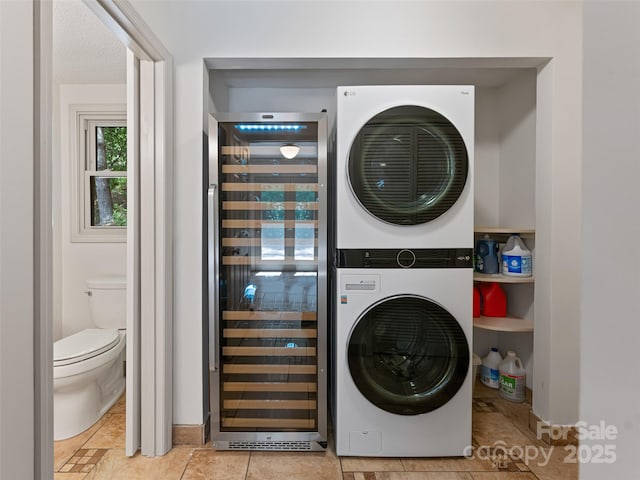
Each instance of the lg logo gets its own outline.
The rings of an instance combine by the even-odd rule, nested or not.
[[[356,94],[356,92],[355,91],[347,90],[345,91],[344,91],[343,95],[347,97],[351,96],[355,96]]]

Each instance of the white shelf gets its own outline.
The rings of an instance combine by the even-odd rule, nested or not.
[[[481,316],[473,318],[473,323],[474,327],[480,328],[493,331],[508,332],[533,332],[533,322],[530,320],[513,317],[491,317]]]
[[[474,272],[473,276],[473,280],[479,282],[494,282],[498,283],[519,284],[527,284],[535,282],[534,276],[524,277],[512,276],[508,276],[501,274],[485,274]]]
[[[474,233],[479,234],[487,234],[504,235],[519,234],[523,238],[533,238],[535,235],[535,228],[525,228],[503,227],[486,227],[480,226],[474,228]]]

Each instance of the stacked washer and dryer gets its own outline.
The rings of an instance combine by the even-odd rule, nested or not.
[[[335,260],[333,322],[333,415],[337,455],[388,456],[460,456],[471,442],[472,359],[472,294],[474,94],[473,86],[361,86],[337,88],[335,199]]]

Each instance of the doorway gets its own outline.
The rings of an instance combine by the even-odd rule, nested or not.
[[[128,143],[127,194],[126,273],[128,289],[127,310],[127,347],[126,454],[133,455],[138,449],[146,456],[164,455],[171,447],[172,408],[171,339],[172,311],[171,191],[172,177],[172,57],[127,2],[87,1],[83,4],[89,7],[88,14],[100,20],[126,47],[126,88],[125,95]],[[43,253],[37,260],[36,272],[42,277],[38,306],[43,313],[35,341],[46,347],[36,361],[37,406],[35,415],[42,425],[36,448],[36,468],[39,478],[49,478],[48,466],[53,464],[52,431],[52,364],[51,347],[54,339],[53,312],[54,277],[52,271],[56,257],[51,246],[50,215],[55,196],[42,193],[42,208],[36,212],[36,223],[41,227],[37,240]],[[51,34],[53,18],[51,6],[40,3],[35,17],[40,23],[35,52],[41,93],[36,99],[35,120],[48,119],[37,133],[41,145],[51,145],[51,122],[56,106],[46,90],[51,87]],[[51,172],[52,148],[41,148],[35,160],[41,172]],[[140,342],[141,337],[154,338],[155,342]],[[47,189],[41,191],[53,191],[49,174]],[[62,328],[59,324],[55,335],[60,335]]]
[[[106,344],[116,328],[125,329],[125,289],[90,289],[90,284],[116,278],[124,286],[127,267],[127,138],[126,113],[127,49],[81,0],[53,0],[52,5],[52,166],[53,264],[54,416],[54,472],[64,468],[74,451],[85,444],[98,425],[123,434],[109,440],[124,445],[124,427],[125,419],[124,396],[123,351],[116,356],[126,343],[125,330],[121,331],[122,345],[102,345],[94,335],[101,333]],[[91,307],[106,293],[112,297],[113,312],[102,308],[106,324],[96,317],[97,311]],[[97,363],[103,373],[93,375],[88,369]],[[118,404],[118,413],[111,413],[113,402]],[[93,395],[92,382],[101,394]],[[88,345],[96,350],[89,355]]]

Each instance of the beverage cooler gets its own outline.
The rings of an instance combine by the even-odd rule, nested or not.
[[[326,448],[327,374],[326,334],[327,316],[327,114],[277,114],[216,113],[209,118],[208,248],[209,354],[212,445],[218,450],[322,450]]]

